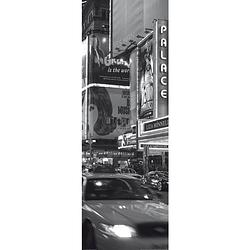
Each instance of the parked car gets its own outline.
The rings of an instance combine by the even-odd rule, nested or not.
[[[138,174],[134,169],[130,168],[124,168],[122,169],[121,170],[120,168],[119,173],[131,176],[141,180],[142,179],[142,175]]]
[[[120,250],[157,249],[168,250],[168,206],[155,199],[149,188],[142,186],[139,180],[130,176],[121,174],[96,174],[83,177],[83,186],[82,229],[83,249],[114,250]]]
[[[146,184],[154,188],[156,188],[160,191],[164,190],[168,190],[168,175],[166,171],[151,171],[142,177],[142,184]]]

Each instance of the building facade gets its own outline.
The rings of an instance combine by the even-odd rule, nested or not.
[[[131,153],[118,149],[118,135],[125,133],[130,129],[129,117],[130,103],[129,78],[129,69],[128,58],[124,57],[120,58],[112,58],[110,52],[109,13],[109,1],[103,0],[91,0],[83,2],[82,35],[82,112],[82,141],[83,161],[88,162],[98,161],[103,162],[104,160],[110,163],[115,164],[119,161],[125,160],[131,157]]]
[[[82,40],[86,39],[88,32],[90,32],[94,30],[102,32],[108,32],[109,26],[109,0],[89,0],[87,1],[82,1]]]
[[[156,0],[152,1],[142,0],[128,0],[124,1],[118,0],[110,0],[112,19],[111,26],[112,32],[112,42],[111,51],[113,56],[129,55],[129,62],[130,72],[129,76],[130,94],[130,125],[135,134],[127,133],[119,136],[120,147],[124,149],[136,149],[138,158],[143,162],[144,171],[155,170],[168,170],[168,70],[168,0]],[[128,139],[124,143],[124,138]]]

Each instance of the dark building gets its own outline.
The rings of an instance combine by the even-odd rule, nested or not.
[[[110,57],[111,38],[109,31],[110,13],[109,4],[109,0],[90,0],[82,2],[82,30],[83,52],[83,82],[82,86],[83,106],[83,135],[82,144],[83,158],[88,160],[92,158],[99,159],[105,158],[112,159],[113,163],[117,162],[117,159],[126,159],[132,153],[118,151],[118,136],[129,129],[129,99],[130,95],[129,88],[129,75],[128,58],[115,59]]]
[[[86,1],[82,1],[82,39],[83,41],[88,33],[88,32],[92,32],[93,30],[101,32],[108,32],[109,22],[109,0],[90,0]]]

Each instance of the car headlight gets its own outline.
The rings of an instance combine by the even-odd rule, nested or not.
[[[129,238],[134,237],[136,236],[136,232],[134,228],[126,225],[112,225],[100,224],[103,232],[107,234],[115,237],[124,238]]]

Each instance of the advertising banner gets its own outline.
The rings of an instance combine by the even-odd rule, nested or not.
[[[96,33],[89,36],[89,83],[98,83],[119,85],[128,86],[129,84],[129,69],[128,58],[123,58],[115,59],[109,57],[109,38],[107,34]]]
[[[88,89],[89,93],[88,114],[89,133],[93,139],[117,139],[119,135],[124,134],[130,128],[129,119],[130,101],[129,94],[129,90],[125,89],[112,88],[96,87],[92,87]]]
[[[127,148],[136,148],[136,135],[131,133],[125,133],[127,134],[120,135],[118,138],[118,149]]]
[[[153,104],[154,100],[153,79],[153,46],[153,41],[152,36],[151,38],[147,40],[145,44],[141,47],[140,47],[138,51],[139,53],[139,67],[138,71],[139,75],[139,88],[138,92],[139,106],[139,118],[142,119],[149,118],[153,116]]]
[[[137,50],[135,50],[131,53],[129,62],[130,62],[129,66],[130,66],[130,104],[130,125],[135,125],[137,120],[137,79],[138,63],[137,54]]]
[[[145,122],[143,125],[143,131],[146,132],[160,129],[165,128],[169,127],[168,126],[168,117],[164,117],[164,118],[159,119],[148,122]]]
[[[156,43],[155,52],[155,84],[154,88],[155,104],[154,102],[155,117],[158,118],[163,117],[168,115],[168,25],[167,20],[157,20],[155,23],[155,45]]]

